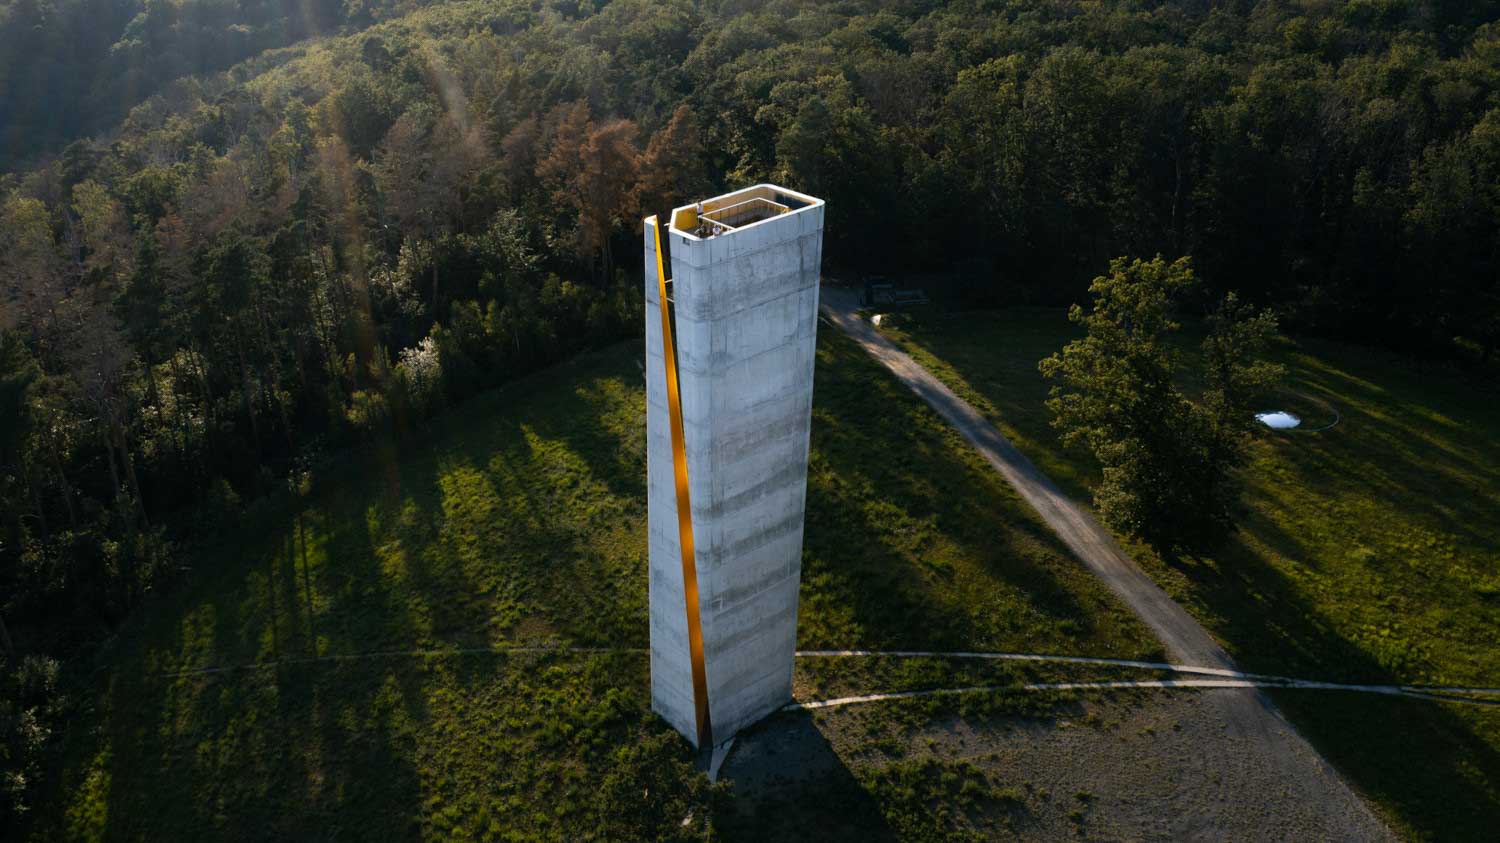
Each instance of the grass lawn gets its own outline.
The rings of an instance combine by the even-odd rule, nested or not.
[[[200,554],[180,587],[147,603],[94,659],[99,668],[84,683],[38,830],[47,839],[556,839],[700,838],[731,797],[695,770],[689,746],[648,711],[644,391],[636,343],[582,358],[462,405],[403,443],[379,442],[312,479],[305,493],[251,506],[212,552]],[[1072,560],[1043,526],[945,424],[846,340],[825,329],[818,360],[800,631],[802,646],[999,649],[1135,657],[1160,656],[1147,631]],[[899,665],[798,665],[798,695],[983,681],[968,667],[913,661]],[[901,768],[865,774],[859,808],[913,822],[907,782],[944,771]],[[498,653],[498,648],[551,644],[627,651]],[[252,665],[261,667],[171,675],[188,669]],[[995,667],[987,677],[1023,675],[1018,669]],[[895,717],[928,709],[894,706]]]
[[[1341,419],[1326,432],[1263,432],[1254,444],[1238,531],[1224,546],[1200,557],[1166,561],[1138,543],[1126,543],[1148,572],[1215,633],[1246,669],[1337,681],[1500,686],[1500,430],[1500,386],[1453,370],[1376,351],[1311,340],[1285,343],[1275,351],[1289,373],[1280,402],[1313,429]],[[1438,839],[1488,839],[1500,828],[1500,709],[1368,696],[1287,691],[1276,699],[1320,749],[1410,837]],[[1018,309],[957,315],[926,314],[884,331],[983,413],[1071,494],[1086,502],[1097,470],[1090,457],[1060,448],[1043,403],[1049,388],[1036,363],[1078,334],[1062,310]]]

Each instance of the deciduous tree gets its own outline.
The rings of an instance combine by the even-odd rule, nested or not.
[[[1040,363],[1042,374],[1059,381],[1047,402],[1065,444],[1085,446],[1099,462],[1103,475],[1094,497],[1102,516],[1115,527],[1145,537],[1164,549],[1189,548],[1211,540],[1231,525],[1231,506],[1238,492],[1231,472],[1244,463],[1250,400],[1270,386],[1280,370],[1257,359],[1275,332],[1275,320],[1268,314],[1254,314],[1231,296],[1209,320],[1211,330],[1204,349],[1207,390],[1199,400],[1192,400],[1181,390],[1182,353],[1172,339],[1179,326],[1174,315],[1176,303],[1198,284],[1187,259],[1168,262],[1159,257],[1150,261],[1115,259],[1108,275],[1093,280],[1091,309],[1073,306],[1069,317],[1087,333]]]

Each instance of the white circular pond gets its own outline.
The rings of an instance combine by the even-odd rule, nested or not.
[[[1256,414],[1256,418],[1269,428],[1281,430],[1297,428],[1301,423],[1301,419],[1295,415],[1284,411],[1269,411]]]

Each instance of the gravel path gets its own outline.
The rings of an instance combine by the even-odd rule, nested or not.
[[[947,763],[967,762],[983,769],[992,782],[1021,792],[1024,801],[997,825],[975,829],[985,837],[1022,840],[1281,841],[1340,841],[1389,838],[1373,820],[1358,826],[1317,800],[1298,779],[1281,779],[1261,761],[1258,741],[1227,729],[1217,698],[1241,691],[1115,691],[1110,699],[1084,699],[1048,716],[987,718],[939,717],[913,729],[876,726],[857,708],[825,710],[821,717],[781,715],[740,734],[722,774],[734,784],[735,804],[749,833],[736,835],[733,820],[725,824],[726,840],[807,839],[883,843],[902,839],[882,815],[883,804],[860,785],[893,762],[910,764],[929,757]],[[872,727],[885,738],[871,742]]]
[[[824,317],[863,347],[962,434],[1044,519],[1082,563],[1101,579],[1157,635],[1173,662],[1235,669],[1234,663],[1211,635],[1131,561],[1115,541],[1090,513],[1067,498],[1058,487],[977,411],[858,316],[856,291],[826,286],[820,292]],[[1332,767],[1295,731],[1265,694],[1257,689],[1221,689],[1204,694],[1222,726],[1221,741],[1209,736],[1194,764],[1220,766],[1222,776],[1232,778],[1230,790],[1265,804],[1261,806],[1289,819],[1290,827],[1325,839],[1389,840],[1392,834]],[[1218,837],[1210,827],[1203,827],[1192,836]]]

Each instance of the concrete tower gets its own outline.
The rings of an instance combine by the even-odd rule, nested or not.
[[[721,743],[791,700],[814,366],[824,202],[774,185],[759,185],[676,209],[665,232],[653,216],[645,221],[645,273],[652,705],[697,747]],[[670,260],[659,259],[662,244]]]

